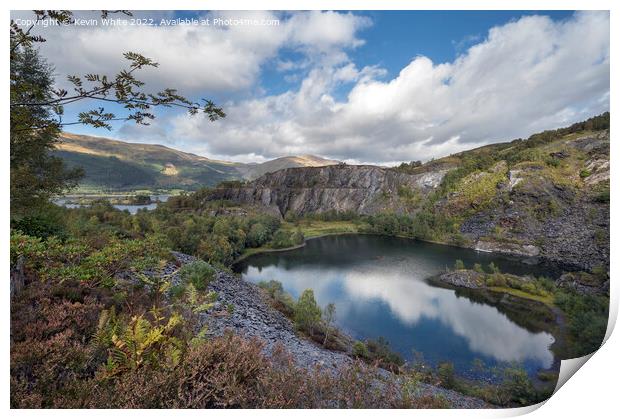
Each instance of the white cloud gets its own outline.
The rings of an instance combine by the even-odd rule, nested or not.
[[[315,64],[296,91],[225,104],[229,117],[212,125],[200,118],[180,116],[173,120],[174,136],[185,138],[187,146],[199,153],[242,159],[258,155],[265,157],[310,153],[362,162],[388,162],[431,158],[493,142],[528,135],[537,131],[574,122],[609,109],[609,14],[605,12],[582,12],[565,21],[556,22],[545,16],[531,16],[491,29],[484,40],[470,48],[453,62],[436,64],[426,57],[416,57],[392,80],[380,81],[381,70],[374,67],[359,69],[351,62],[337,59]],[[345,83],[355,83],[345,100],[337,101],[334,92]],[[314,39],[302,31],[294,38],[310,42]],[[338,39],[338,33],[324,36],[328,40]]]
[[[246,12],[213,12],[205,14],[205,18],[273,20],[279,19],[280,25],[196,26],[185,25],[171,26],[127,26],[113,27],[91,26],[75,26],[38,28],[39,32],[49,41],[40,45],[42,54],[54,62],[58,75],[94,73],[114,74],[124,65],[122,54],[127,51],[138,52],[156,61],[161,65],[156,69],[146,69],[139,76],[154,89],[169,86],[191,90],[188,94],[218,91],[237,91],[250,88],[255,85],[263,65],[269,60],[275,58],[281,47],[299,49],[311,59],[327,60],[341,62],[347,57],[342,48],[354,48],[364,42],[356,37],[356,31],[370,24],[366,18],[345,13],[315,11],[294,13],[289,16],[263,11]],[[153,17],[156,23],[162,18],[172,18],[168,12],[138,12],[135,17]],[[29,13],[15,12],[12,17],[31,17]],[[97,13],[80,12],[79,16],[98,17]]]
[[[524,136],[545,129],[569,124],[609,109],[609,12],[581,12],[562,22],[542,16],[529,16],[491,29],[487,35],[452,62],[437,63],[418,55],[393,78],[385,81],[386,70],[375,66],[361,67],[349,59],[348,50],[364,44],[358,32],[371,24],[368,18],[347,13],[315,12],[276,14],[269,12],[212,12],[207,17],[280,19],[280,26],[195,27],[191,26],[108,28],[47,28],[43,34],[49,41],[41,46],[41,51],[56,65],[58,74],[113,73],[121,66],[121,53],[133,49],[160,62],[159,69],[145,71],[143,78],[152,89],[170,85],[193,97],[210,96],[210,91],[232,99],[222,104],[229,117],[216,123],[183,114],[171,115],[139,138],[132,128],[124,128],[116,134],[129,140],[149,141],[152,135],[157,141],[204,155],[241,161],[260,160],[288,154],[316,154],[351,162],[387,163],[436,157],[494,142]],[[278,95],[265,95],[259,83],[261,72],[268,65],[297,87]],[[139,16],[171,17],[164,12],[144,12]],[[296,60],[280,53],[283,49],[296,51]]]

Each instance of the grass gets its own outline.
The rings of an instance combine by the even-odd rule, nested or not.
[[[306,239],[335,234],[358,233],[360,230],[360,224],[349,221],[325,221],[303,220],[296,223],[285,222],[281,225],[283,229],[293,231],[299,228]]]
[[[491,291],[504,293],[512,295],[520,298],[527,299],[540,302],[550,307],[555,307],[553,295],[543,296],[531,294],[524,291],[512,288],[506,287],[493,286],[488,288]]]

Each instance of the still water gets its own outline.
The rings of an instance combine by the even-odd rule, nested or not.
[[[114,204],[113,206],[118,209],[122,211],[126,210],[132,214],[136,214],[138,210],[142,209],[151,210],[156,209],[158,202],[165,202],[169,199],[169,195],[152,195],[150,199],[154,202],[150,204],[138,205],[132,205]],[[84,205],[73,203],[68,203],[69,198],[60,198],[54,201],[58,205],[63,206],[69,208],[78,208],[84,206]]]
[[[281,282],[285,290],[296,298],[307,288],[313,289],[318,303],[323,306],[331,302],[336,304],[336,325],[357,339],[385,337],[392,348],[411,361],[416,353],[433,366],[442,361],[453,362],[458,373],[472,375],[474,360],[482,360],[488,367],[517,362],[532,373],[541,368],[550,368],[555,357],[548,347],[555,341],[551,334],[539,330],[531,331],[513,322],[496,307],[460,296],[453,290],[428,285],[425,279],[453,266],[456,259],[461,259],[468,268],[479,262],[484,266],[493,261],[502,271],[518,274],[554,275],[551,268],[524,264],[520,261],[475,251],[399,238],[365,235],[340,235],[308,240],[306,247],[284,252],[258,254],[239,262],[235,267],[245,280],[254,282],[276,280]]]

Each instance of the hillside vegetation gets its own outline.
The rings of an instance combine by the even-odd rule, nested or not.
[[[99,189],[107,191],[117,191],[143,189],[174,189],[195,190],[201,187],[214,186],[224,181],[253,179],[266,173],[289,167],[300,167],[330,165],[338,162],[314,156],[296,156],[284,157],[262,163],[248,164],[215,160],[189,153],[183,152],[159,145],[149,144],[131,143],[99,137],[63,133],[54,154],[63,159],[70,168],[83,168],[85,175],[79,184],[84,189]]]

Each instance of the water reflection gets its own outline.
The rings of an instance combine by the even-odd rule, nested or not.
[[[132,204],[128,205],[122,204],[114,204],[113,207],[122,211],[127,210],[131,214],[136,214],[138,210],[145,209],[150,211],[156,208],[159,202],[166,202],[171,195],[152,195],[151,197],[152,203],[148,204]],[[85,206],[80,204],[74,203],[68,203],[70,200],[70,198],[59,198],[54,201],[55,205],[63,206],[67,208],[79,208]],[[104,199],[107,197],[103,196],[100,198]]]
[[[475,358],[492,365],[504,362],[520,362],[531,371],[552,366],[554,354],[548,349],[554,338],[547,332],[530,331],[518,325],[495,307],[458,296],[454,290],[434,287],[427,284],[424,279],[453,264],[456,258],[464,260],[466,264],[495,262],[508,271],[544,270],[544,267],[531,267],[512,260],[495,257],[466,250],[384,237],[364,236],[341,236],[311,240],[305,248],[285,253],[257,255],[237,266],[246,280],[255,281],[275,279],[283,283],[285,289],[297,298],[305,288],[312,288],[320,305],[335,302],[337,308],[336,323],[357,338],[386,337],[395,349],[410,359],[413,350],[421,352],[426,360],[433,363],[450,359],[461,372],[468,369]]]

